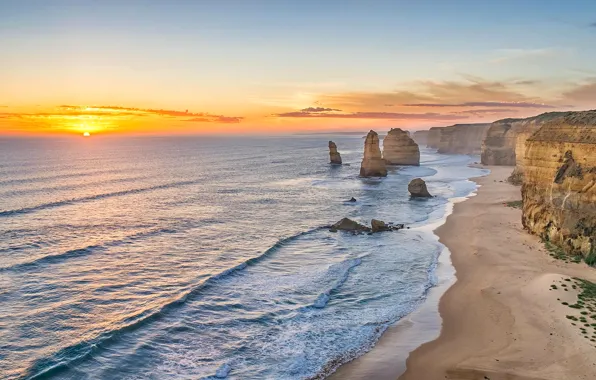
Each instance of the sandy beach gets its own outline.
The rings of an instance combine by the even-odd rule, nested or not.
[[[584,264],[568,263],[551,257],[537,238],[525,232],[521,224],[521,210],[506,206],[505,202],[521,199],[520,189],[503,181],[511,173],[512,167],[490,167],[492,174],[475,180],[480,186],[477,196],[455,205],[453,214],[435,232],[451,252],[451,259],[456,271],[457,281],[440,299],[439,310],[442,321],[440,336],[416,349],[408,356],[406,373],[402,365],[386,365],[391,354],[397,363],[407,354],[398,350],[403,346],[405,323],[399,323],[390,329],[371,352],[339,369],[333,379],[351,379],[364,378],[414,380],[457,379],[523,380],[553,379],[596,379],[595,347],[566,316],[575,312],[561,302],[572,304],[577,300],[577,290],[562,288],[565,278],[578,277],[596,282],[596,271]]]

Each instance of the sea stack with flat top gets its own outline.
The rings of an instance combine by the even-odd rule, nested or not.
[[[383,177],[387,176],[387,171],[385,162],[382,157],[381,151],[379,145],[379,139],[378,135],[374,130],[370,130],[366,137],[364,145],[364,156],[361,164],[360,175],[362,177]]]
[[[337,149],[337,145],[332,141],[329,141],[329,145],[330,164],[338,165],[342,165],[342,161],[341,156]]]
[[[418,144],[411,138],[407,132],[398,128],[393,128],[388,133],[383,140],[383,158],[388,165],[405,165],[420,166],[420,153]]]

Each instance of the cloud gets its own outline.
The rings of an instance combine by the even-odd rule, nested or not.
[[[184,120],[186,122],[190,122],[201,123],[205,122],[218,123],[232,124],[239,123],[245,118],[241,117],[232,117],[220,115],[210,115],[207,117],[200,117]]]
[[[316,112],[294,111],[296,112],[291,112],[276,114],[274,116],[285,118],[329,118],[352,119],[402,120],[456,120],[468,118],[466,116],[449,115],[436,113],[423,113],[419,114],[413,113],[377,112],[365,112],[339,113],[320,113]]]
[[[461,111],[451,112],[454,114],[462,114],[466,115],[467,114],[475,116],[480,116],[505,113],[514,114],[519,111],[514,109],[496,108],[498,109],[474,109]]]
[[[550,47],[548,48],[526,49],[500,49],[495,51],[498,57],[491,60],[490,63],[502,63],[517,60],[524,60],[537,58],[548,57],[554,56],[561,52],[557,48]]]
[[[319,107],[310,107],[300,110],[303,112],[314,112],[312,113],[321,112],[329,112],[336,111],[340,112],[342,110],[338,109],[329,108]]]
[[[596,101],[596,78],[593,78],[584,83],[578,85],[562,94],[564,99],[570,102],[584,103],[588,103],[592,106]]]
[[[596,22],[594,22],[590,24],[589,27],[591,27],[596,28]]]
[[[521,102],[490,102],[477,102],[451,103],[419,103],[403,104],[403,106],[412,107],[502,107],[525,108],[547,108],[551,109],[557,107],[541,103]]]
[[[153,116],[172,118],[192,117],[184,121],[226,123],[239,123],[244,117],[219,115],[205,112],[194,113],[187,110],[183,111],[162,109],[137,108],[116,106],[87,106],[65,105],[56,106],[57,112],[17,113],[0,113],[0,118],[41,119],[66,119],[105,118],[114,119],[131,118]]]

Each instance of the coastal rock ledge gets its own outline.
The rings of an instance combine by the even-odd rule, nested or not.
[[[596,110],[590,111],[574,112],[546,123],[525,142],[524,172],[522,190],[523,205],[522,212],[522,224],[527,230],[560,247],[568,254],[585,256],[587,262],[596,262]]]
[[[420,166],[420,153],[418,144],[411,138],[407,132],[397,128],[391,129],[383,140],[383,157],[386,163],[390,165],[405,165]]]
[[[381,151],[379,145],[379,139],[378,134],[372,130],[367,135],[364,144],[364,156],[361,164],[360,175],[362,177],[383,177],[387,176],[387,171],[385,162],[382,157]]]
[[[328,145],[329,147],[330,162],[331,164],[340,165],[342,164],[342,161],[341,156],[337,149],[337,145],[332,141],[329,141]]]
[[[408,191],[410,192],[411,196],[411,197],[420,198],[429,198],[433,196],[428,192],[428,190],[425,181],[420,178],[414,178],[408,185]]]

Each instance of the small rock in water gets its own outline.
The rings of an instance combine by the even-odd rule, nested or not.
[[[215,378],[222,379],[227,377],[231,370],[231,366],[227,363],[222,365],[217,369],[215,376]]]
[[[347,202],[357,202],[357,200],[353,197]]]
[[[364,232],[368,232],[372,229],[364,225],[358,223],[348,218],[344,218],[330,227],[330,231],[335,232],[339,230],[352,232],[357,233]]]
[[[410,193],[412,197],[425,197],[429,198],[433,196],[428,192],[425,181],[420,178],[415,178],[410,182],[408,186],[408,190]]]
[[[392,229],[392,227],[380,220],[372,219],[371,222],[372,232],[388,231]]]

